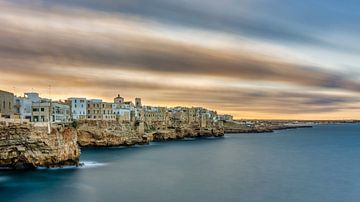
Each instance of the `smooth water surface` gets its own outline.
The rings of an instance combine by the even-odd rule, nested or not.
[[[170,142],[152,143],[152,145],[127,148],[82,149],[82,160],[87,165],[82,168],[50,169],[40,169],[32,171],[0,171],[0,201],[126,201],[191,201],[195,202],[204,201],[236,201],[295,202],[360,201],[360,125],[324,125],[309,129],[285,130],[267,134],[241,134],[227,135],[223,138],[213,138]]]

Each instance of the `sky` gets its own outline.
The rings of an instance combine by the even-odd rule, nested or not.
[[[144,104],[164,106],[201,106],[216,110],[220,113],[233,114],[236,118],[253,119],[360,119],[360,32],[360,2],[353,0],[342,1],[334,0],[192,0],[27,0],[0,0],[0,89],[13,92],[17,95],[32,91],[40,92],[41,96],[56,99],[64,99],[71,97],[101,98],[106,101],[111,101],[118,93],[130,100],[141,96]]]

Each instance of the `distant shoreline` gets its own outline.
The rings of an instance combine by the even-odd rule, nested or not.
[[[224,124],[224,129],[225,133],[229,134],[240,133],[271,133],[277,130],[295,129],[302,128],[311,128],[316,125],[323,125],[346,124],[360,124],[360,121],[356,120],[348,121],[339,120],[313,121],[301,121],[287,120],[289,121],[279,120],[235,120],[233,121],[226,121]]]

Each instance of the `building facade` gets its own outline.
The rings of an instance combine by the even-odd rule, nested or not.
[[[74,120],[82,120],[87,118],[87,102],[86,98],[68,98],[67,102],[68,102],[71,108],[71,118]]]
[[[15,97],[15,102],[14,100],[15,108],[15,113],[19,114],[21,119],[26,119],[31,120],[32,114],[32,104],[35,102],[40,102],[41,100],[38,93],[32,92],[30,93],[25,93],[23,97]]]
[[[158,107],[144,106],[143,109],[143,121],[149,126],[156,129],[164,129],[168,127],[169,117],[168,109],[165,107]]]
[[[71,119],[71,114],[70,107],[68,104],[60,102],[52,102],[51,105],[51,122],[60,123],[65,123],[70,121]]]
[[[51,106],[50,102],[34,102],[36,103],[32,103],[32,112],[31,121],[34,122],[48,122],[50,121],[51,113],[50,106]]]
[[[87,120],[97,120],[112,121],[116,121],[116,116],[113,112],[112,103],[102,102],[102,100],[90,100],[88,101],[87,102]]]
[[[3,91],[0,90],[0,113],[2,117],[10,118],[14,113],[14,94],[9,92]]]
[[[58,102],[54,102],[44,101],[44,100],[40,102],[36,102],[32,103],[32,114],[31,121],[34,122],[50,122],[48,121],[55,123],[66,123],[70,121],[70,106],[64,103]]]

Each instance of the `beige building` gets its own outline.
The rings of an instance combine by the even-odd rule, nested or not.
[[[159,129],[168,127],[167,126],[169,121],[169,115],[168,111],[166,107],[149,107],[147,106],[143,108],[143,118],[145,123],[149,125],[151,125]]]
[[[48,121],[55,123],[64,123],[69,122],[71,118],[70,107],[70,106],[64,103],[60,102],[54,102],[44,101],[42,102],[34,102],[32,105],[32,116],[31,121],[34,122],[50,122]]]
[[[50,108],[50,102],[37,102],[32,104],[32,114],[31,121],[34,122],[49,122],[50,120],[51,113]]]
[[[112,121],[116,121],[116,116],[113,112],[112,103],[109,103],[103,102],[99,100],[89,100],[87,103],[87,120],[97,120]]]
[[[14,114],[14,94],[9,92],[3,91],[0,90],[0,112],[1,116],[8,118]]]
[[[211,111],[207,109],[199,107],[194,107],[190,108],[184,107],[176,107],[169,110],[170,114],[170,121],[169,125],[172,127],[177,127],[180,125],[188,124],[194,126],[203,127],[207,127],[212,125],[219,120],[216,112],[215,111]]]

